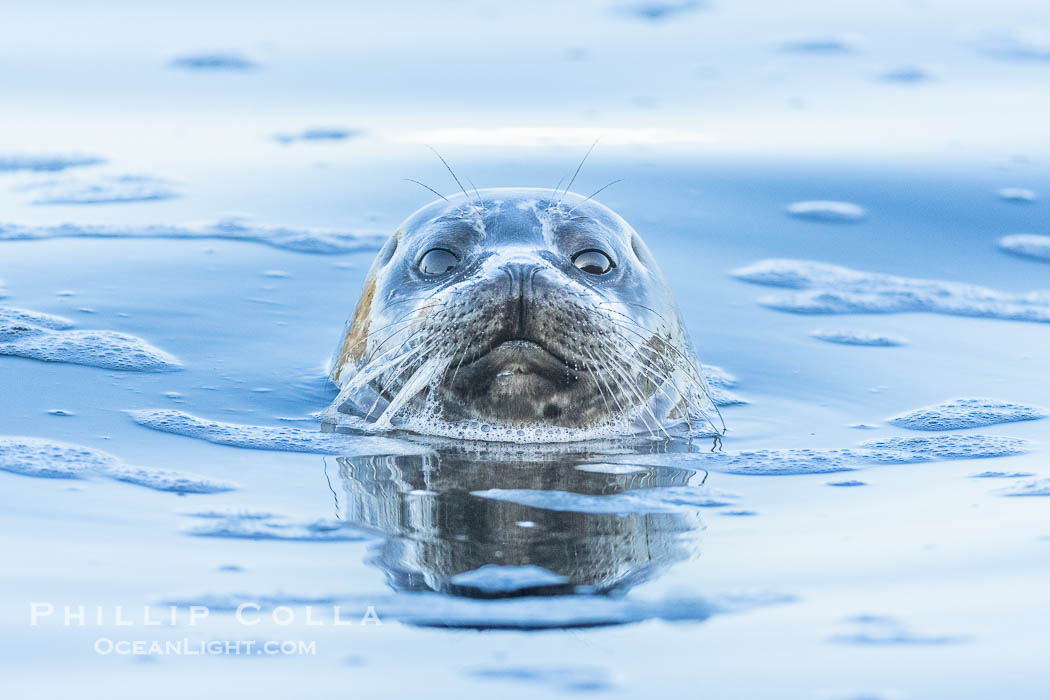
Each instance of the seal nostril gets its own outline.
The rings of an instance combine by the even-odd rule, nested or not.
[[[517,335],[523,337],[527,336],[526,330],[528,319],[528,305],[534,295],[534,278],[541,268],[537,265],[532,263],[515,263],[504,264],[501,269],[509,278],[508,300],[516,307],[517,317]]]

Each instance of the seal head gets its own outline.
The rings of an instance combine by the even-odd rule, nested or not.
[[[490,189],[437,201],[412,214],[384,245],[368,274],[364,290],[334,357],[330,377],[342,390],[324,418],[331,423],[364,422],[376,428],[397,428],[449,437],[526,442],[564,441],[688,430],[711,434],[716,413],[672,294],[640,236],[614,211],[581,195],[536,189]]]

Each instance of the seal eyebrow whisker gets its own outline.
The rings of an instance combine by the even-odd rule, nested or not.
[[[410,178],[403,178],[403,180],[414,183],[423,187],[436,195],[447,202],[448,200],[444,195],[424,183],[414,179]]]
[[[589,156],[600,140],[596,139],[585,154],[582,159],[569,182],[558,201],[557,205],[560,205],[562,200],[572,186],[575,180]]]
[[[556,195],[562,184],[565,180],[565,174],[559,180],[556,185],[552,190],[553,194],[550,200],[553,200],[553,196]],[[548,201],[548,209],[550,209],[552,205],[552,201]]]
[[[436,155],[446,168],[462,191],[467,200],[472,201],[461,181],[451,168],[446,160],[438,151],[428,144],[427,147]],[[477,204],[480,208],[481,205],[480,200]]]
[[[590,200],[598,194],[608,188],[618,183],[623,181],[623,177],[612,181],[598,189],[582,201],[577,204],[574,208],[569,211],[567,215],[571,216],[574,211],[580,206]]]
[[[478,189],[469,177],[467,177],[468,183],[471,184],[472,188],[477,196],[478,200],[478,206],[483,209],[484,209],[483,203],[483,199]]]

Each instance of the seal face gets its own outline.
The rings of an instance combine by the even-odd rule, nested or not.
[[[323,417],[331,423],[365,422],[377,428],[395,427],[422,433],[475,439],[532,442],[566,441],[687,429],[711,432],[716,412],[674,299],[640,236],[615,211],[579,195],[536,189],[490,189],[433,202],[409,217],[383,247],[368,274],[364,290],[335,355],[330,376],[342,391]]]

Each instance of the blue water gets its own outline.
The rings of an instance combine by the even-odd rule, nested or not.
[[[880,7],[863,3],[542,3],[519,8],[503,3],[182,3],[158,8],[118,2],[24,4],[6,9],[0,41],[0,525],[0,670],[10,697],[280,697],[338,693],[369,697],[534,696],[538,693],[657,697],[703,692],[714,698],[1038,698],[1045,697],[1050,470],[1050,265],[1045,261],[1050,148],[1040,116],[1050,109],[1049,19],[1036,1],[969,6],[934,0]],[[547,451],[318,433],[317,414],[335,397],[325,369],[381,237],[433,196],[404,177],[450,193],[456,186],[424,144],[432,144],[479,187],[552,186],[600,139],[574,187],[585,194],[623,177],[599,196],[641,232],[673,288],[703,363],[736,378],[717,382],[728,430],[720,448],[598,445]],[[315,655],[190,657],[96,654],[96,639],[316,640]],[[143,625],[144,605],[212,608],[203,624]],[[245,600],[263,607],[259,626],[239,625],[232,611]],[[63,625],[63,605],[86,605],[88,625]],[[30,627],[31,602],[51,602],[56,614]],[[266,617],[281,604],[298,614],[286,627]],[[354,626],[329,625],[334,604]],[[358,625],[371,605],[383,625]],[[135,625],[113,624],[118,604]],[[327,624],[305,624],[309,605]]]

